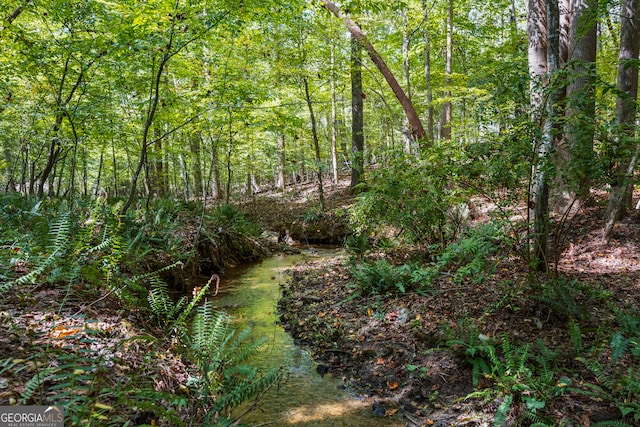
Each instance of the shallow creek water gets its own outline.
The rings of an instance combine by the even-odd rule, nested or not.
[[[247,363],[266,369],[282,366],[286,376],[280,385],[272,387],[261,400],[258,408],[242,418],[243,422],[252,426],[265,425],[273,426],[362,427],[386,426],[399,427],[404,425],[399,416],[381,418],[374,415],[372,409],[373,399],[360,397],[345,388],[342,376],[329,374],[322,377],[316,372],[316,364],[308,352],[294,344],[290,335],[278,324],[277,303],[281,293],[280,285],[288,280],[285,270],[295,263],[310,257],[316,258],[332,258],[340,255],[340,251],[335,249],[314,249],[312,255],[306,254],[271,257],[251,266],[238,268],[225,274],[218,294],[213,300],[214,304],[233,316],[236,328],[252,327],[252,337],[267,336],[268,340],[257,357]]]

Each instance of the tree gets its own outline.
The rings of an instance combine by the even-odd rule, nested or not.
[[[407,117],[414,139],[418,141],[424,141],[426,136],[425,132],[420,119],[413,105],[382,58],[368,40],[359,25],[343,14],[337,6],[332,2],[328,0],[321,0],[322,4],[338,18],[343,20],[347,29],[351,32],[353,36],[364,48],[385,79],[402,106]]]
[[[309,88],[308,78],[304,76],[302,77],[303,82],[306,102],[308,107],[311,124],[313,143],[316,165],[316,177],[318,185],[319,203],[320,210],[324,212],[325,206],[322,173],[320,149],[319,141],[317,133],[317,126]]]
[[[558,102],[561,96],[561,86],[554,82],[560,63],[560,41],[559,36],[560,18],[557,0],[545,0],[543,9],[541,0],[529,0],[528,22],[530,70],[532,77],[532,108],[535,113],[535,118],[541,117],[543,123],[541,136],[539,141],[534,141],[534,150],[537,156],[533,186],[532,204],[534,216],[534,239],[532,251],[534,267],[540,271],[546,271],[549,264],[549,250],[548,246],[549,228],[549,190],[550,170],[554,145],[559,132],[558,109]],[[546,82],[548,98],[543,104],[543,93],[540,79],[541,73],[546,67]],[[546,52],[546,59],[542,57],[542,52]],[[545,115],[541,114],[543,105]],[[546,22],[546,35],[544,30]]]
[[[361,50],[360,43],[356,36],[352,34],[351,41],[351,96],[352,126],[352,155],[351,157],[352,167],[350,189],[353,194],[356,190],[357,185],[361,182],[364,166],[364,95],[362,85],[362,75]]]
[[[424,33],[423,35],[425,48],[424,49],[424,70],[426,89],[427,113],[427,137],[429,141],[433,141],[434,137],[434,119],[433,96],[431,70],[431,36],[429,28],[429,13],[427,0],[422,0],[424,27]]]
[[[636,118],[638,87],[638,57],[640,50],[640,29],[638,24],[640,17],[640,0],[624,0],[622,4],[620,34],[620,44],[618,62],[618,75],[616,105],[615,113],[617,126],[613,154],[613,168],[612,173],[613,179],[609,195],[609,200],[603,237],[604,242],[609,242],[615,224],[624,212],[624,196],[631,182],[640,151],[640,144],[635,140],[636,130]]]
[[[559,156],[559,190],[560,196],[556,202],[558,211],[562,211],[573,204],[576,198],[583,200],[588,197],[591,180],[595,172],[595,154],[593,149],[596,118],[595,114],[596,98],[596,60],[598,4],[596,0],[578,0],[573,3],[568,44],[568,75],[566,121],[563,143],[557,149]]]
[[[446,43],[445,58],[445,83],[444,81],[445,90],[443,94],[444,102],[440,118],[440,139],[451,140],[451,135],[452,105],[451,99],[452,93],[450,88],[451,82],[451,76],[453,72],[452,58],[453,56],[453,21],[454,11],[453,0],[448,0],[446,27]]]

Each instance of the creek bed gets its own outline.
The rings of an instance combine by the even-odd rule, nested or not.
[[[269,390],[259,403],[258,408],[242,418],[242,422],[254,426],[261,425],[278,426],[357,427],[388,426],[393,427],[405,425],[398,415],[384,418],[375,415],[372,409],[373,399],[358,396],[346,388],[341,374],[328,374],[322,377],[316,371],[316,364],[308,352],[294,343],[290,335],[278,323],[277,302],[281,293],[280,286],[288,280],[285,270],[294,264],[310,257],[332,258],[340,255],[341,251],[337,249],[314,248],[299,255],[274,256],[252,265],[235,269],[224,275],[219,293],[213,300],[214,305],[234,316],[234,326],[239,329],[252,327],[252,336],[256,338],[266,336],[268,340],[257,357],[247,363],[267,370],[276,367],[282,367],[285,373],[283,382]]]

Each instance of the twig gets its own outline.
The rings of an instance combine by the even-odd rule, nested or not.
[[[72,315],[76,316],[82,312],[89,307],[95,304],[104,299],[117,290],[118,291],[119,291],[125,287],[126,285],[123,286],[117,289],[112,289],[104,295],[96,300],[88,304],[81,307],[77,312]]]
[[[213,274],[207,283],[207,285],[208,287],[215,278],[216,282],[216,288],[214,293],[213,296],[215,296],[219,293],[220,278],[218,274]]]

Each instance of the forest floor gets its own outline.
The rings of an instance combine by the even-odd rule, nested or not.
[[[601,243],[602,221],[606,200],[596,197],[593,206],[582,209],[576,217],[566,223],[557,240],[562,248],[556,273],[534,277],[523,259],[507,249],[492,259],[493,267],[482,280],[453,283],[453,272],[441,275],[425,294],[410,293],[393,296],[363,296],[357,292],[351,272],[352,259],[347,255],[331,260],[318,260],[299,265],[291,270],[292,280],[279,304],[282,322],[300,344],[309,348],[320,365],[317,372],[343,376],[360,392],[380,399],[380,404],[371,409],[382,416],[401,411],[410,426],[489,426],[509,396],[513,401],[502,425],[532,425],[535,417],[524,418],[523,408],[527,407],[549,425],[586,426],[624,418],[619,408],[626,401],[633,409],[638,395],[622,396],[618,392],[622,386],[606,380],[601,371],[614,378],[627,372],[640,372],[637,359],[627,355],[613,361],[608,341],[612,331],[621,329],[613,310],[637,310],[640,306],[640,212],[636,211],[617,225],[609,246]],[[309,204],[315,204],[313,190],[290,197],[284,208],[281,200],[267,196],[253,202],[258,221],[269,218],[263,225],[279,225],[303,215]],[[493,347],[500,360],[493,375],[476,375],[477,385],[473,386],[473,364],[479,367],[490,358],[486,350]],[[328,204],[341,211],[351,202],[343,185],[327,193]],[[409,252],[367,253],[368,258],[382,258],[399,265],[417,257]],[[515,366],[517,362],[505,360],[509,351],[512,356],[524,356],[526,366]],[[632,416],[640,413],[632,411],[625,419],[626,425],[640,425]],[[579,357],[588,353],[593,363]]]
[[[640,309],[640,213],[636,211],[616,227],[610,245],[602,245],[600,238],[604,201],[599,199],[563,227],[557,274],[534,280],[525,261],[507,249],[496,253],[483,281],[454,283],[452,271],[442,275],[424,294],[358,296],[351,271],[353,260],[349,254],[330,260],[316,260],[294,267],[280,303],[282,323],[300,344],[309,348],[318,362],[318,374],[339,375],[360,393],[375,397],[380,403],[371,409],[382,417],[401,411],[410,426],[489,426],[509,394],[514,399],[503,425],[531,425],[522,418],[523,401],[536,406],[544,396],[544,406],[538,413],[549,425],[590,426],[602,421],[622,419],[621,402],[636,410],[623,419],[627,425],[640,425],[629,416],[640,413],[636,394],[622,395],[632,386],[618,382],[607,383],[607,378],[623,378],[626,372],[640,373],[637,359],[626,353],[613,358],[609,345],[612,331],[621,330],[622,324],[614,310]],[[150,399],[144,407],[145,397],[162,393],[187,400],[192,397],[182,387],[195,372],[191,363],[179,356],[175,343],[148,314],[82,282],[66,286],[24,284],[0,298],[0,324],[5,333],[0,336],[0,405],[30,404],[72,398],[77,424],[114,425],[153,423],[151,417],[162,417]],[[243,210],[266,230],[277,231],[284,227],[302,237],[301,245],[313,240],[341,242],[345,235],[345,211],[352,202],[344,183],[326,189],[328,213],[320,215],[314,185],[299,186],[284,197],[280,194],[259,194],[245,203]],[[474,389],[472,364],[487,358],[486,349],[493,348],[506,367],[500,375],[479,376]],[[420,250],[369,252],[365,257],[399,264],[424,257]],[[517,355],[528,354],[531,371],[511,372],[505,357],[505,336]],[[542,366],[531,361],[548,359],[551,375],[541,384]],[[179,419],[198,419],[186,404]],[[19,262],[12,267],[17,275],[28,272]],[[569,325],[579,325],[577,341]],[[637,346],[637,335],[627,344]],[[585,359],[598,362],[586,366]]]

